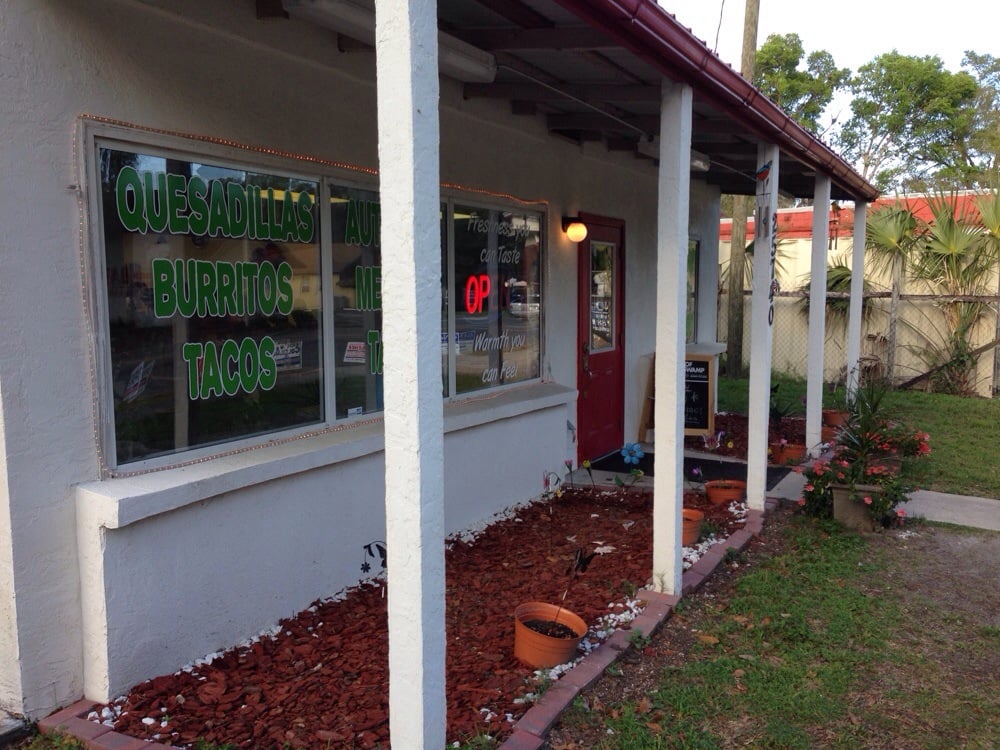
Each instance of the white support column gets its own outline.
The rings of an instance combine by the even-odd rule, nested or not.
[[[775,258],[777,239],[777,214],[779,151],[774,144],[759,144],[758,149],[758,162],[755,205],[753,284],[751,308],[751,349],[749,378],[748,457],[747,499],[749,509],[763,510],[765,501],[772,351],[773,300],[775,274]]]
[[[851,270],[852,268],[849,315],[847,330],[847,392],[853,395],[858,385],[861,335],[865,248],[866,236],[866,216],[867,204],[861,201],[855,202]]]
[[[817,175],[815,183],[813,210],[808,333],[807,370],[806,446],[812,455],[818,455],[817,447],[821,441],[821,416],[822,412],[825,334],[827,269],[827,251],[829,239],[829,212],[831,193],[831,180],[829,176]]]
[[[441,396],[440,334],[439,99],[436,3],[432,0],[378,0],[376,7],[377,92],[382,236],[382,286],[385,408],[386,520],[388,599],[390,736],[394,748],[444,748],[446,736],[445,667],[445,595],[443,482],[443,402]]]
[[[690,194],[690,161],[693,93],[690,86],[664,80],[662,85],[658,191],[657,237],[655,403],[654,418],[657,429],[657,449],[654,454],[653,551],[653,579],[656,590],[670,594],[680,594],[683,569],[681,537],[683,492],[683,446],[684,374],[688,229]]]

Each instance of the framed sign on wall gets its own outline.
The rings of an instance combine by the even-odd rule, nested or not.
[[[715,375],[715,356],[711,354],[689,354],[685,358],[684,436],[710,435],[714,433]]]

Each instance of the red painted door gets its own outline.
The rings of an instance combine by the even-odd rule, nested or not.
[[[578,415],[578,461],[598,458],[622,447],[624,432],[624,222],[592,216],[583,216],[588,228],[588,237],[579,244],[578,317]]]

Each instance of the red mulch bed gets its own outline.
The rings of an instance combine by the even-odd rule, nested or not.
[[[748,444],[748,416],[730,413],[715,414],[715,425],[716,435],[720,432],[724,433],[717,448],[710,449],[715,455],[746,459]],[[792,443],[805,444],[805,419],[801,417],[785,417],[780,420],[770,419],[768,444],[778,442],[783,438]],[[703,437],[686,437],[684,443],[686,449],[705,451],[707,446]]]
[[[651,575],[651,495],[643,490],[580,487],[567,489],[562,496],[521,509],[516,516],[494,523],[471,543],[453,542],[447,554],[447,708],[449,741],[470,739],[480,732],[503,737],[530,705],[517,701],[535,690],[534,671],[513,658],[513,608],[527,600],[558,602],[566,587],[575,551],[611,545],[615,551],[596,556],[571,587],[565,604],[590,624],[608,611],[609,602],[625,600],[625,593],[645,584]],[[386,602],[382,585],[365,585],[337,601],[319,601],[296,617],[282,621],[280,634],[229,651],[209,664],[142,683],[125,697],[114,729],[125,734],[183,746],[200,740],[244,748],[388,747],[388,726]],[[725,506],[710,506],[701,494],[686,493],[685,506],[706,510],[706,516],[726,537],[742,525]]]

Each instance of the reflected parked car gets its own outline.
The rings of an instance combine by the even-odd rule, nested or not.
[[[540,308],[540,297],[537,291],[532,290],[524,283],[519,284],[515,283],[511,285],[508,307],[509,312],[513,315],[519,317],[538,316]]]

